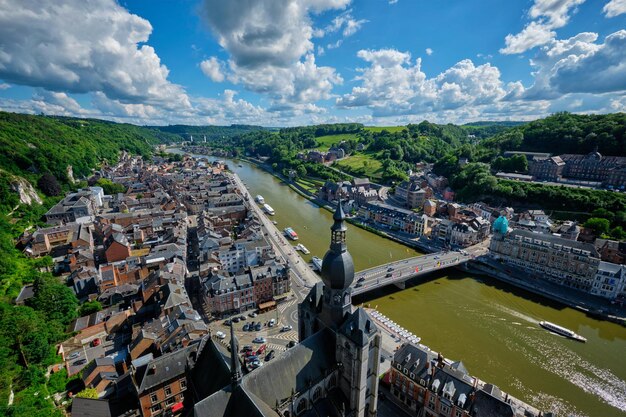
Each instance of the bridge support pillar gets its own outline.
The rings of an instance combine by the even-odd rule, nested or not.
[[[400,289],[404,289],[406,288],[406,284],[405,281],[401,281],[403,282],[397,282],[393,284]]]

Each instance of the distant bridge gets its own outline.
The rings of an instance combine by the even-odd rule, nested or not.
[[[355,280],[352,285],[353,289],[352,294],[357,295],[364,293],[393,284],[401,288],[405,288],[405,281],[415,277],[435,271],[457,266],[463,264],[476,257],[485,253],[486,249],[485,244],[479,244],[461,251],[453,251],[433,253],[392,262],[379,266],[360,271],[355,273]]]

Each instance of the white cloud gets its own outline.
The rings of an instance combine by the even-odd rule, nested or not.
[[[389,0],[389,4],[394,4],[398,3],[398,0]]]
[[[578,5],[582,4],[586,0],[535,0],[528,14],[530,18],[534,20],[527,24],[522,31],[514,35],[509,33],[505,38],[505,47],[499,50],[501,54],[517,54],[522,53],[537,46],[545,45],[556,37],[554,30],[565,26],[569,20],[570,14]]]
[[[9,88],[11,87],[9,84],[5,83],[0,83],[0,90],[10,89]]]
[[[288,102],[295,104],[329,98],[334,85],[342,82],[341,78],[332,67],[318,67],[315,62],[314,46],[311,40],[314,35],[321,36],[320,32],[313,29],[310,15],[314,13],[345,8],[352,0],[279,0],[271,2],[261,2],[249,0],[203,0],[203,15],[206,22],[216,37],[218,42],[231,55],[227,65],[228,71],[225,75],[231,82],[242,85],[251,91],[270,95],[275,105],[283,105]],[[362,23],[352,22],[344,13],[344,19],[338,26],[346,33],[354,33]],[[217,66],[222,68],[222,63],[214,62],[209,65],[211,71]]]
[[[358,20],[354,18],[352,14],[352,10],[349,10],[335,17],[329,26],[328,26],[323,30],[324,34],[333,33],[341,30],[344,37],[348,37],[354,35],[361,28],[363,24],[369,21],[365,19]]]
[[[593,93],[621,92],[626,91],[626,30],[621,30],[606,37],[603,44],[588,44],[586,53],[575,54],[571,51],[567,51],[567,56],[562,51],[559,55],[559,59],[552,68],[550,78],[550,85],[560,93],[582,92]]]
[[[428,56],[432,55],[434,51],[432,51],[434,50],[430,48],[427,48],[426,47],[425,52]]]
[[[470,60],[463,60],[433,78],[428,78],[421,68],[421,60],[417,59],[413,64],[409,53],[390,49],[381,50],[360,50],[357,56],[369,63],[369,67],[360,70],[361,74],[355,78],[361,83],[354,87],[350,93],[346,94],[337,100],[337,106],[341,108],[368,107],[375,117],[383,117],[415,114],[456,109],[466,106],[479,106],[492,103],[504,97],[506,93],[497,68],[487,64],[477,66]]]
[[[154,49],[146,43],[153,29],[148,21],[127,11],[113,0],[67,0],[52,2],[5,0],[0,3],[0,78],[12,83],[44,88],[48,90],[78,93],[101,92],[110,98],[129,103],[148,103],[180,108],[189,106],[189,100],[182,87],[168,81],[168,69],[162,64]]]
[[[608,19],[626,13],[626,0],[611,0],[603,7],[603,11]]]
[[[225,77],[223,70],[223,65],[216,57],[212,57],[206,60],[205,60],[200,63],[200,67],[203,73],[213,81],[216,82],[220,82],[224,81]]]

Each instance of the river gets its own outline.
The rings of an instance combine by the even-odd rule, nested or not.
[[[588,317],[583,313],[492,279],[455,271],[441,271],[409,282],[405,290],[389,287],[369,294],[367,298],[355,301],[367,303],[422,338],[422,343],[454,360],[462,360],[472,374],[543,410],[552,411],[559,416],[626,417],[626,327]],[[280,229],[290,226],[299,234],[300,240],[311,252],[307,260],[313,255],[322,257],[328,247],[332,214],[319,208],[264,171],[251,164],[226,160],[230,167],[241,177],[253,196],[261,194],[276,211],[275,219]],[[413,250],[350,225],[347,238],[357,271],[419,254]],[[539,320],[547,320],[571,329],[587,338],[588,343],[580,343],[549,333],[538,326]]]

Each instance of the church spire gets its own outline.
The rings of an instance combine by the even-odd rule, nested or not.
[[[238,356],[239,351],[238,346],[238,342],[234,333],[234,324],[231,324],[230,333],[231,338],[230,342],[231,370],[231,385],[233,390],[240,384],[242,376],[241,373],[241,365]]]
[[[334,222],[331,228],[331,240],[330,247],[323,259],[321,275],[323,281],[328,288],[343,290],[348,288],[351,284],[354,278],[354,266],[352,258],[347,249],[346,238],[347,227],[345,222],[346,216],[340,199],[333,217]]]
[[[339,253],[343,252],[347,250],[346,238],[346,234],[347,228],[345,224],[346,215],[343,209],[341,200],[340,198],[337,207],[333,215],[334,223],[331,228],[331,241],[330,250],[334,252]]]

